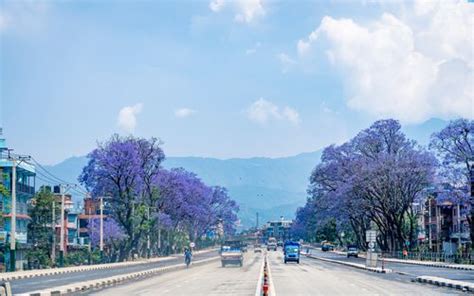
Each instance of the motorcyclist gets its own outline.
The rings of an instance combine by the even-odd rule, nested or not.
[[[192,258],[192,253],[190,249],[188,248],[186,248],[184,253],[185,261],[186,265],[189,266],[191,262]]]

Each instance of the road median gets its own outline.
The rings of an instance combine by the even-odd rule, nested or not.
[[[260,269],[259,278],[257,285],[255,296],[274,296],[276,295],[275,290],[273,283],[273,278],[272,280],[270,265],[267,258],[267,253],[265,252],[263,259],[263,261]]]
[[[448,279],[439,277],[429,276],[419,276],[414,280],[421,283],[425,283],[433,285],[460,289],[460,290],[474,292],[474,283]]]
[[[48,289],[29,292],[15,295],[22,296],[37,296],[60,295],[66,295],[74,293],[78,293],[90,290],[100,289],[126,282],[128,281],[151,276],[162,273],[186,268],[186,265],[183,263],[174,265],[151,269],[138,272],[129,273],[100,279],[81,282]],[[209,258],[193,262],[191,266],[197,266],[213,262],[221,258],[217,256],[215,257]]]
[[[373,272],[382,273],[391,273],[392,271],[391,269],[376,267],[367,267],[363,264],[360,264],[351,262],[347,262],[336,260],[321,257],[309,254],[305,255],[310,258],[316,259],[322,261],[348,266],[356,268]]]
[[[433,267],[445,268],[463,270],[470,270],[474,271],[474,265],[458,264],[452,264],[443,262],[427,261],[408,259],[402,259],[390,258],[384,257],[385,262],[389,262],[406,264],[419,265]],[[346,253],[345,252],[337,251],[331,251],[334,253],[340,255],[346,255]],[[360,257],[365,258],[366,258],[366,254],[359,254]]]
[[[175,256],[168,256],[166,257],[159,257],[147,259],[143,259],[134,261],[121,262],[101,264],[88,265],[68,267],[43,269],[13,272],[0,275],[0,281],[8,281],[29,278],[69,273],[89,271],[94,270],[98,270],[116,268],[151,263],[167,261],[172,260],[176,258]],[[214,248],[215,249],[208,249],[200,251],[196,251],[195,254],[206,253],[218,250]]]

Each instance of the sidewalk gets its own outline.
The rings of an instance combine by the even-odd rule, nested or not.
[[[387,262],[401,263],[427,266],[445,268],[464,270],[473,270],[474,272],[474,265],[458,264],[447,263],[441,262],[428,261],[424,261],[408,259],[401,259],[389,258],[383,257],[384,261]],[[346,255],[346,253],[345,252],[337,251],[331,251],[334,253],[341,255]],[[358,257],[364,258],[366,257],[364,253],[360,253]]]

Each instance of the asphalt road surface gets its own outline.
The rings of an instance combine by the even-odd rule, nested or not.
[[[435,276],[455,280],[471,282],[474,282],[474,271],[434,267],[419,265],[389,262],[385,262],[385,267],[393,270],[393,271],[405,273],[412,277],[423,276]],[[365,264],[365,258],[356,258],[352,257],[348,258],[345,256],[330,252],[323,252],[316,249],[312,249],[310,254],[317,256],[335,260]]]
[[[122,267],[113,269],[93,270],[45,276],[13,280],[10,281],[12,288],[12,294],[24,293],[56,287],[85,281],[98,279],[123,274],[141,271],[150,269],[182,263],[184,262],[183,256],[179,255],[169,260],[157,262]],[[218,251],[211,251],[213,252],[202,253],[193,255],[195,260],[201,260],[207,258],[218,256]]]
[[[314,259],[302,257],[299,264],[293,263],[284,264],[283,259],[283,255],[281,251],[267,253],[268,257],[275,289],[277,296],[294,295],[394,295],[453,295],[464,294],[460,291],[416,283],[412,283],[408,277],[396,274],[380,274],[348,267],[333,263],[329,263]]]
[[[263,254],[254,254],[253,251],[245,253],[243,267],[231,265],[225,267],[221,267],[221,261],[214,261],[208,264],[197,266],[191,266],[190,268],[158,275],[154,277],[101,290],[91,293],[93,295],[97,295],[116,296],[125,295],[129,296],[134,295],[146,296],[165,295],[255,295],[260,270],[263,258]]]

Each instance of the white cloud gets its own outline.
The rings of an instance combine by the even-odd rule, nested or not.
[[[137,105],[123,107],[120,111],[118,115],[118,126],[124,131],[128,133],[133,133],[136,127],[137,123],[137,118],[136,120],[137,115],[141,112],[143,105],[142,103],[135,104]]]
[[[211,0],[209,4],[209,8],[216,13],[221,12],[225,7],[229,7],[234,13],[234,20],[237,22],[250,24],[262,18],[266,15],[266,11],[265,6],[263,0],[239,0],[235,1],[225,0]]]
[[[288,72],[291,67],[296,64],[296,61],[288,56],[286,53],[280,53],[276,56],[278,60],[279,60],[282,67],[282,72],[284,73]]]
[[[264,8],[262,0],[241,0],[236,2],[239,8],[238,12],[235,16],[235,21],[245,23],[250,23],[261,17],[265,16],[266,12]]]
[[[472,36],[474,13],[474,6],[465,2],[451,2],[447,1],[428,3],[424,1],[415,3],[413,11],[405,12],[402,18],[386,12],[381,17],[366,24],[361,24],[351,19],[337,19],[327,16],[322,19],[320,26],[306,38],[298,41],[297,50],[300,59],[304,61],[313,48],[315,43],[324,38],[328,43],[329,48],[327,54],[330,61],[342,71],[345,84],[350,95],[347,101],[348,106],[356,110],[368,112],[378,117],[394,116],[405,122],[416,123],[434,117],[448,118],[461,116],[472,118],[474,67],[472,46],[474,41]]]
[[[218,12],[223,8],[225,4],[225,0],[212,0],[209,4],[209,8],[214,12]]]
[[[282,114],[283,118],[296,125],[299,124],[300,121],[299,114],[296,110],[287,106],[283,108]]]
[[[6,29],[8,25],[8,21],[7,17],[4,13],[0,11],[0,32],[4,31]]]
[[[285,120],[295,125],[299,124],[300,120],[299,115],[297,111],[287,106],[281,108],[273,103],[262,98],[260,98],[251,104],[251,105],[247,110],[247,117],[253,121],[263,124],[271,120]]]
[[[47,22],[48,13],[52,4],[48,1],[23,0],[25,1],[7,1],[1,4],[0,9],[0,33],[5,31],[14,29],[23,32],[33,32],[42,28]]]
[[[188,117],[192,115],[198,111],[196,111],[192,109],[186,108],[182,108],[175,111],[175,116],[179,118],[183,118]]]

